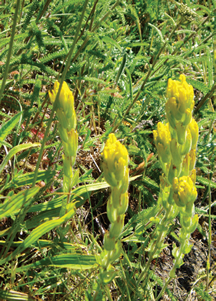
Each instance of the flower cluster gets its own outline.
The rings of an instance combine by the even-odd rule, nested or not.
[[[102,155],[103,161],[102,165],[104,173],[104,176],[107,182],[111,187],[111,194],[107,203],[107,214],[109,219],[111,223],[110,231],[105,234],[104,241],[104,246],[106,251],[107,251],[103,259],[103,263],[102,264],[106,267],[113,261],[120,256],[121,248],[121,244],[117,240],[122,231],[124,224],[124,218],[128,205],[128,193],[129,177],[128,164],[129,158],[127,150],[116,138],[114,134],[110,134],[103,151]]]
[[[198,218],[194,213],[194,202],[197,196],[197,191],[195,186],[196,176],[195,166],[196,158],[196,150],[198,138],[198,125],[191,115],[194,107],[194,96],[193,87],[186,82],[185,75],[180,75],[180,81],[168,79],[167,96],[168,100],[165,106],[168,121],[165,125],[159,122],[157,126],[157,130],[153,130],[154,140],[158,153],[159,159],[161,163],[164,174],[161,178],[161,186],[160,199],[164,208],[168,211],[173,206],[180,214],[180,219],[182,228],[179,236],[182,241],[185,248],[189,249],[189,237],[193,229],[193,232],[197,226]],[[178,264],[182,262],[179,258]]]
[[[54,84],[54,89],[51,91],[49,91],[49,95],[50,99],[53,104],[55,103],[56,112],[59,122],[58,126],[59,132],[62,142],[64,148],[63,163],[64,176],[64,180],[63,184],[65,192],[69,192],[71,188],[72,179],[73,175],[73,166],[75,159],[78,147],[78,134],[76,130],[76,115],[74,107],[74,99],[73,95],[68,86],[66,82],[63,82],[59,96],[57,100],[56,97],[59,90],[60,84],[57,80]]]

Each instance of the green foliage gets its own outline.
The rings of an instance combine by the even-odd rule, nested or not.
[[[165,240],[158,250],[158,258],[152,261],[146,277],[140,277],[148,261],[159,222],[165,215],[158,202],[161,170],[152,133],[159,121],[165,121],[166,86],[169,78],[176,79],[183,73],[195,90],[195,109],[194,116],[199,125],[199,138],[197,152],[197,178],[198,198],[195,203],[195,210],[204,220],[197,228],[207,240],[206,248],[210,255],[211,237],[209,230],[215,230],[215,202],[211,201],[215,188],[215,105],[214,101],[215,85],[215,59],[213,55],[213,45],[216,1],[127,1],[101,0],[5,1],[0,4],[1,28],[0,37],[0,145],[0,215],[1,219],[0,238],[1,252],[0,299],[7,300],[100,300],[156,300],[168,275],[162,276],[164,248],[173,249],[173,239],[178,241],[180,228],[178,216],[167,225]],[[105,275],[99,264],[98,256],[102,253],[104,230],[109,228],[105,204],[109,196],[108,184],[104,180],[101,168],[101,153],[108,136],[112,131],[129,152],[130,161],[129,207],[125,217],[124,229],[119,238],[123,244],[122,256],[114,262],[112,271]],[[62,147],[57,127],[57,120],[47,94],[56,80],[65,80],[73,93],[77,118],[77,127],[79,143],[75,168],[80,171],[76,175],[66,208],[66,213],[60,217],[62,203],[68,196],[62,185],[63,170]],[[197,274],[194,275],[196,297],[201,300],[213,300],[214,296],[211,289],[212,265],[206,271],[206,280],[202,283],[196,283]],[[172,300],[179,300],[171,283],[164,292]],[[173,260],[170,254],[167,261]],[[204,226],[208,222],[207,232]]]

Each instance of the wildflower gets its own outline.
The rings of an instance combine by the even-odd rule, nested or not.
[[[110,134],[105,146],[102,154],[103,158],[103,165],[104,175],[107,182],[112,186],[117,186],[119,182],[119,181],[123,181],[124,179],[128,178],[128,163],[129,159],[127,150],[124,145],[123,145],[118,141],[117,140],[114,134]]]
[[[189,203],[193,204],[197,196],[197,191],[194,184],[192,180],[189,176],[183,176],[178,179],[176,176],[173,181],[173,185],[174,193],[173,197],[175,201],[178,206],[183,207],[187,205]]]

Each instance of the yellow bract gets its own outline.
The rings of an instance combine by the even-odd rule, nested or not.
[[[66,103],[71,102],[72,104],[74,103],[74,99],[73,95],[68,86],[66,82],[64,81],[62,85],[59,97],[59,103],[63,109],[64,105],[63,104],[65,101]],[[48,92],[49,94],[50,99],[52,103],[54,103],[56,98],[56,96],[58,92],[60,84],[57,80],[54,84],[53,90]]]
[[[59,121],[62,127],[68,130],[69,131],[76,128],[76,115],[74,107],[74,99],[73,95],[68,86],[66,82],[63,82],[58,101],[56,105],[56,110]],[[48,92],[51,102],[54,103],[59,89],[60,84],[57,80],[54,84],[54,88],[53,90]]]
[[[170,79],[168,80],[167,95],[168,100],[166,104],[166,108],[167,116],[171,126],[174,128],[176,127],[176,121],[181,121],[182,125],[183,126],[187,126],[191,120],[192,112],[194,105],[194,99],[193,101],[194,96],[193,87],[186,82],[186,78],[185,75],[181,74],[180,77],[180,81]]]
[[[186,78],[185,75],[181,74],[180,77],[180,81],[169,79],[168,82],[167,93],[167,97],[168,99],[172,98],[172,106],[175,103],[176,109],[177,112],[178,110],[182,113],[184,113],[186,109],[190,108],[192,111],[194,104],[194,99],[193,101],[194,96],[193,87],[186,82]],[[175,98],[175,101],[174,100],[173,98]]]
[[[184,206],[188,204],[186,203],[193,203],[195,200],[197,196],[197,191],[195,186],[192,180],[189,176],[183,176],[178,179],[179,178],[176,178],[173,180],[174,196],[173,196],[175,201],[178,206]]]
[[[112,186],[116,186],[118,181],[122,181],[124,177],[127,172],[127,168],[129,159],[127,150],[124,145],[123,145],[118,141],[117,140],[114,134],[110,134],[108,140],[107,140],[102,154],[103,158],[103,165],[104,175],[106,179],[107,182]]]

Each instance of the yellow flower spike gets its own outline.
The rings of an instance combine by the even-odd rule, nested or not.
[[[58,102],[56,105],[57,115],[62,126],[67,129],[69,130],[77,128],[76,127],[76,115],[74,107],[74,99],[73,95],[68,86],[66,82],[63,82],[61,90],[59,96]],[[53,90],[48,92],[51,102],[54,103],[59,89],[60,84],[57,80],[54,84],[54,86]]]
[[[128,152],[124,145],[123,145],[118,141],[117,140],[114,134],[110,134],[108,140],[107,140],[102,154],[103,158],[103,164],[104,175],[107,182],[112,186],[117,186],[118,182],[123,180],[125,175],[126,173],[127,175],[127,168],[129,159]]]
[[[198,125],[194,118],[192,118],[191,122],[190,122],[188,127],[189,127],[192,137],[192,149],[196,149],[197,144],[198,140],[199,130]]]
[[[64,105],[65,101],[67,103],[70,97],[73,103],[73,101],[74,101],[72,93],[69,88],[66,82],[63,82],[59,96],[59,100],[58,101],[61,108],[64,109]],[[53,90],[48,92],[49,94],[50,99],[52,103],[54,103],[59,89],[60,83],[57,81],[55,81],[54,85]]]
[[[163,123],[159,122],[158,122],[157,126],[157,130],[154,130],[153,132],[154,140],[158,153],[158,154],[163,162],[165,163],[169,163],[171,158],[170,147],[171,136],[170,133],[169,126],[168,122],[165,126]]]
[[[191,112],[193,110],[194,104],[194,99],[193,101],[194,95],[193,88],[191,85],[187,84],[185,75],[181,74],[180,77],[180,81],[178,81],[170,79],[168,80],[167,95],[168,100],[167,103],[166,107],[167,115],[169,111],[177,119],[175,120],[180,120],[185,113],[188,108]]]
[[[173,188],[175,193],[174,194],[174,199],[177,205],[180,206],[185,206],[189,203],[193,203],[195,200],[197,196],[197,191],[193,182],[189,176],[183,176],[179,178],[177,186],[175,182],[175,184]]]
[[[60,85],[58,81],[57,80],[54,84],[54,89],[52,91],[48,91],[49,97],[52,103],[54,103],[56,98],[57,93],[59,88],[59,84]]]

